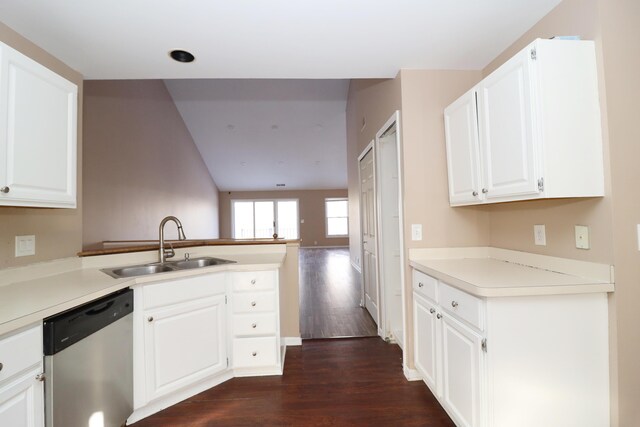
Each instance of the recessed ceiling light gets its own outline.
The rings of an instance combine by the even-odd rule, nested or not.
[[[173,50],[169,53],[170,57],[176,61],[184,63],[189,63],[194,61],[195,59],[194,55],[187,51],[181,50]]]
[[[273,130],[277,130],[279,127],[279,126],[275,124],[271,126],[272,131]]]
[[[246,166],[246,162],[242,161],[244,162],[240,162],[240,164],[242,167]]]
[[[229,124],[225,127],[229,130],[234,130],[235,128],[235,126],[231,124]]]
[[[285,162],[281,160],[277,162],[279,166],[280,165],[283,165],[284,163]]]
[[[320,161],[319,160],[315,160],[317,161],[314,161],[314,164],[317,165],[315,166],[320,165]]]

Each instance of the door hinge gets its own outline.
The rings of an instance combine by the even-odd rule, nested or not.
[[[228,302],[226,294],[225,297],[225,304],[229,303]]]
[[[540,191],[540,192],[544,191],[544,178],[540,178],[537,183],[538,185],[538,191]]]
[[[537,51],[536,49],[532,49],[531,52],[531,59],[533,60],[537,60]]]
[[[485,337],[483,340],[482,338],[481,345],[482,351],[486,353],[487,351],[487,340]]]
[[[226,358],[226,365],[228,369],[229,366],[229,358]]]

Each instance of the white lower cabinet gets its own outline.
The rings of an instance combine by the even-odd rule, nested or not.
[[[447,315],[442,315],[441,322],[442,338],[441,342],[442,354],[442,399],[443,403],[461,426],[474,426],[483,425],[480,420],[481,414],[480,401],[480,387],[481,377],[484,373],[482,366],[483,361],[482,344],[482,337],[477,333],[463,325]]]
[[[414,358],[415,368],[458,427],[528,427],[551,426],[576,427],[601,427],[609,425],[608,309],[606,293],[570,294],[479,298],[413,269]]]
[[[145,312],[145,348],[147,399],[152,400],[227,369],[227,354],[225,320],[226,316],[225,295],[218,295],[193,302],[182,303]]]
[[[134,413],[127,422],[133,423],[178,402],[236,376],[269,375],[282,374],[279,315],[278,269],[264,271],[227,271],[139,285],[134,288]]]
[[[0,426],[23,427],[44,427],[44,384],[41,375],[43,371],[42,327],[39,325],[0,339]]]

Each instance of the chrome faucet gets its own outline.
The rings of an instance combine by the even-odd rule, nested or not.
[[[164,248],[164,226],[168,221],[172,221],[176,223],[178,231],[178,240],[186,240],[182,225],[179,219],[174,216],[166,216],[161,222],[159,228],[159,255],[160,263],[164,263],[166,259],[175,256],[175,252],[173,248],[167,249]]]

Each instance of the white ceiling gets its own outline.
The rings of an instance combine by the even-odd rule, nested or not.
[[[168,87],[218,187],[226,191],[273,189],[277,183],[285,183],[287,189],[345,188],[347,184],[345,112],[348,80],[312,80],[317,79],[393,78],[401,68],[428,69],[481,69],[561,1],[559,0],[153,0],[0,0],[0,20],[90,79],[192,79],[167,81]],[[176,63],[167,54],[172,49],[190,50],[197,60],[189,64]]]
[[[441,69],[481,69],[556,5],[560,0],[214,0],[64,0],[1,0],[0,5],[0,20],[80,72],[88,79],[209,78],[377,78],[394,77],[400,68]],[[168,51],[177,48],[189,50],[197,57],[196,62],[189,64],[176,63],[168,58]]]
[[[346,102],[349,80],[247,80],[193,79],[189,80],[169,80],[165,82],[218,188],[223,191],[260,190],[275,190],[278,183],[284,183],[287,189],[338,189],[347,187],[346,139]]]

